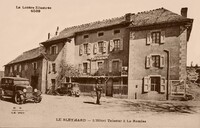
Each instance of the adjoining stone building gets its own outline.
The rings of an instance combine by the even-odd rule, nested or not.
[[[46,61],[43,55],[44,51],[44,48],[43,47],[39,47],[23,52],[23,53],[13,60],[7,64],[5,66],[5,72],[4,70],[5,76],[19,77],[28,78],[30,81],[31,86],[34,88],[36,88],[44,93],[45,93],[46,87]]]

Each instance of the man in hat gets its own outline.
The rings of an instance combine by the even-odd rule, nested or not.
[[[101,81],[102,80],[98,79],[96,84],[95,89],[97,97],[96,104],[100,104],[101,93],[103,89],[102,90]]]

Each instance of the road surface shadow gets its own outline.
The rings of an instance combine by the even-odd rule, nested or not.
[[[94,102],[84,102],[82,103],[91,104],[97,104]]]
[[[16,104],[13,99],[14,98],[2,98],[4,99],[0,101],[4,102],[8,102],[14,104]],[[34,103],[34,101],[32,100],[26,100],[24,104],[30,103]],[[21,105],[20,103],[19,105]]]
[[[13,98],[4,98],[0,100],[3,102],[7,102],[14,103]]]
[[[178,113],[183,113],[192,114],[198,112],[194,110],[195,108],[194,106],[190,106],[185,104],[166,103],[152,102],[136,102],[136,103],[128,101],[124,101],[123,106],[123,107],[127,108],[127,111],[133,111],[154,112],[163,113],[167,112]]]

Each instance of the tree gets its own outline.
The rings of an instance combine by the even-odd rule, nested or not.
[[[189,67],[187,70],[187,80],[190,82],[196,82],[199,76],[199,75],[196,71],[197,69],[193,67]]]
[[[78,68],[71,64],[67,64],[63,59],[60,64],[60,70],[58,71],[57,82],[57,83],[59,87],[61,83],[64,82],[66,77],[69,77],[71,83],[71,77],[76,77],[80,76],[80,72]]]

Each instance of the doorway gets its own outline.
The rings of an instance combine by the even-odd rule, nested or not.
[[[52,89],[54,92],[55,90],[55,86],[56,82],[55,79],[51,79]]]
[[[33,88],[33,89],[37,88],[35,89],[39,89],[38,86],[38,76],[31,76],[31,85]]]
[[[113,94],[113,80],[111,79],[109,79],[106,84],[106,96],[111,96],[112,98]]]
[[[160,90],[160,77],[151,77],[151,91],[155,91],[159,92]]]

